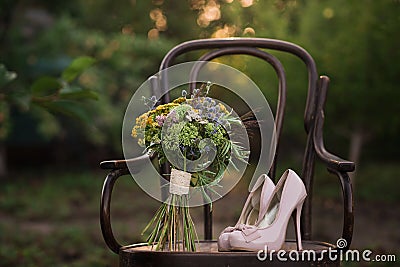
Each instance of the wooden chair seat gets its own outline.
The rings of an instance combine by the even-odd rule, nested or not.
[[[280,253],[279,258],[276,253],[266,255],[258,252],[245,252],[241,251],[225,252],[218,252],[216,241],[203,241],[198,243],[196,252],[172,252],[154,251],[151,247],[146,244],[139,244],[123,247],[120,249],[120,265],[123,266],[188,266],[194,267],[199,266],[220,266],[241,267],[246,266],[250,267],[261,266],[288,266],[288,260],[291,266],[296,267],[309,266],[317,261],[320,266],[339,266],[339,257],[335,260],[331,260],[326,252],[321,252],[331,249],[335,249],[333,245],[327,243],[314,241],[305,241],[303,245],[306,251],[314,250],[316,254],[300,253],[299,254],[292,252],[296,250],[296,242],[293,240],[287,240],[282,249],[288,253],[284,255]],[[295,258],[296,261],[290,260]]]

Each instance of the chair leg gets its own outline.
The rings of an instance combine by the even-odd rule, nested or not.
[[[212,215],[211,206],[210,204],[206,204],[205,206],[204,204],[204,239],[207,240],[212,240]]]

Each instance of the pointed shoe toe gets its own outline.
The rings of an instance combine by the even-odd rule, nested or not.
[[[223,252],[230,251],[231,249],[230,243],[229,240],[229,236],[231,232],[224,232],[219,236],[217,244],[218,244],[218,251]]]

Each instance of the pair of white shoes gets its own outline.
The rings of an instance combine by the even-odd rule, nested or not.
[[[249,251],[257,251],[266,249],[275,251],[280,250],[285,240],[287,225],[290,217],[296,209],[295,221],[297,249],[302,250],[301,236],[300,231],[300,218],[302,206],[307,194],[304,184],[298,175],[292,170],[288,169],[284,173],[276,185],[276,187],[268,176],[264,174],[260,176],[250,193],[246,201],[238,221],[234,227],[228,227],[223,230],[218,239],[218,251],[242,250]]]

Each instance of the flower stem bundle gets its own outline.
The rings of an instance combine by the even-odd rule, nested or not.
[[[171,251],[195,251],[195,239],[197,239],[197,235],[194,224],[189,212],[188,201],[188,195],[179,195],[171,194],[169,197],[167,202],[162,204],[152,219],[147,225],[143,231],[143,233],[149,229],[153,225],[155,225],[147,240],[148,244],[155,246],[155,250],[162,250],[167,249]]]

